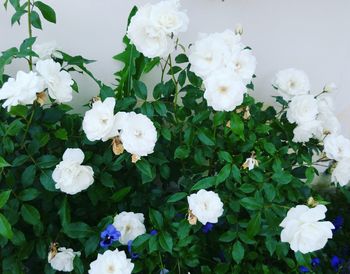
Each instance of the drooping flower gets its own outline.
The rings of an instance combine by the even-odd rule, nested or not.
[[[331,266],[335,272],[339,272],[338,271],[340,267],[345,261],[343,258],[339,258],[339,257],[334,255],[331,259],[330,263],[331,265]]]
[[[300,273],[306,273],[310,272],[309,268],[308,268],[304,266],[300,266],[299,269]]]
[[[346,138],[342,135],[331,134],[326,137],[324,141],[324,151],[329,159],[333,159],[337,161],[345,160],[346,159],[350,159],[350,140]]]
[[[121,233],[113,226],[115,225],[108,225],[106,229],[105,230],[101,232],[100,239],[101,237],[100,245],[101,247],[106,248],[107,248],[115,242],[118,241],[121,235]]]
[[[259,166],[259,162],[258,161],[255,157],[255,154],[252,154],[252,156],[246,159],[246,160],[242,166],[245,169],[251,170],[254,169],[255,166]]]
[[[44,88],[44,82],[42,78],[38,76],[35,72],[26,73],[22,71],[18,71],[15,79],[13,78],[9,78],[8,81],[4,84],[0,90],[0,100],[6,100],[2,105],[2,107],[10,109],[12,106],[21,105],[26,105],[31,104],[35,101],[37,97],[37,93],[43,92]]]
[[[155,127],[152,121],[146,116],[142,114],[138,114],[131,112],[127,114],[127,123],[124,123],[120,132],[120,139],[122,142],[124,149],[128,152],[139,157],[148,155],[152,153],[157,140],[157,132]]]
[[[120,212],[122,213],[116,215],[114,219],[114,223],[113,224],[118,231],[120,231],[121,235],[120,239],[119,240],[121,244],[126,245],[127,245],[130,240],[132,241],[133,240],[140,235],[146,233],[146,229],[144,223],[144,216],[142,213],[124,212]]]
[[[232,111],[243,102],[244,93],[246,92],[246,88],[242,81],[232,72],[227,69],[222,69],[224,70],[219,70],[211,74],[206,78],[204,82],[205,88],[204,97],[207,101],[208,106],[212,106],[214,110],[219,111]]]
[[[319,258],[316,257],[312,259],[311,262],[312,267],[315,268],[319,266],[321,262]]]
[[[340,186],[344,186],[350,183],[350,159],[345,159],[347,160],[342,160],[336,163],[336,167],[333,170],[331,176],[331,181],[335,183],[339,183]]]
[[[130,242],[129,240],[127,244],[128,248],[128,252],[131,258],[131,260],[134,260],[140,257],[139,256],[138,254],[133,252],[132,249],[132,242],[133,242],[131,239]]]
[[[303,95],[307,94],[310,90],[310,83],[308,77],[305,72],[293,68],[289,68],[278,72],[275,77],[274,85],[278,90],[285,100],[288,100],[298,95]]]
[[[56,182],[55,187],[56,189],[60,189],[61,191],[71,195],[73,195],[86,189],[94,182],[93,174],[94,175],[93,169],[89,166],[81,165],[84,159],[84,154],[81,149],[75,149],[67,148],[63,155],[63,159],[56,167],[52,174],[52,179]]]
[[[90,268],[88,274],[130,274],[132,273],[134,266],[130,259],[128,259],[124,251],[120,251],[116,248],[114,251],[108,250],[102,254],[98,254],[97,259],[90,264]]]
[[[340,215],[336,217],[332,222],[332,223],[334,226],[333,232],[335,233],[335,232],[339,231],[342,227],[344,223],[344,218]]]
[[[218,194],[212,191],[208,191],[203,189],[198,191],[198,192],[187,197],[188,202],[189,206],[189,210],[199,219],[197,220],[205,226],[208,222],[214,224],[218,222],[218,218],[223,214],[223,204]]]
[[[301,124],[308,122],[314,121],[316,119],[318,112],[318,107],[317,100],[311,95],[302,95],[293,97],[288,106],[287,114],[287,118],[290,123],[294,123]]]
[[[35,43],[32,48],[32,50],[39,56],[33,58],[33,63],[35,63],[39,60],[42,60],[51,59],[53,54],[55,53],[58,48],[57,43],[54,41],[49,41],[51,42],[39,43]]]
[[[63,103],[70,102],[73,97],[72,93],[73,93],[72,87],[73,83],[74,83],[70,74],[66,71],[62,70],[61,65],[55,62],[51,59],[45,60],[39,60],[36,65],[36,70],[43,78],[47,87],[49,96],[53,99],[59,103]]]
[[[207,222],[202,228],[203,233],[207,234],[208,233],[211,231],[212,231],[212,230],[214,226],[215,225],[209,222]]]
[[[73,271],[74,268],[73,263],[75,256],[80,256],[80,252],[74,252],[73,249],[68,249],[64,247],[59,248],[54,252],[50,251],[48,255],[48,261],[53,269],[59,271],[65,272],[69,272]]]
[[[310,208],[304,205],[299,205],[292,208],[288,211],[287,215],[280,225],[283,229],[281,233],[281,241],[289,243],[292,250],[296,252],[299,251],[304,254],[321,249],[326,245],[328,239],[332,238],[332,230],[334,227],[332,223],[327,221],[319,221],[325,218],[325,213],[328,209],[323,205],[318,205],[314,208]]]

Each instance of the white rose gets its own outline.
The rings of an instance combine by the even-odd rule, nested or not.
[[[299,205],[292,208],[288,211],[287,215],[280,225],[283,229],[281,233],[281,241],[289,243],[292,250],[296,252],[299,251],[304,254],[322,249],[327,243],[328,239],[332,238],[332,230],[334,227],[332,223],[328,221],[319,221],[324,219],[327,208],[323,205],[318,205],[314,208],[310,208],[304,205]]]
[[[32,48],[32,50],[39,56],[33,58],[33,62],[35,63],[40,60],[52,59],[51,58],[53,54],[54,54],[58,47],[57,48],[57,43],[54,41],[50,41],[52,42],[40,43],[42,44],[35,43]]]
[[[224,212],[223,208],[223,204],[218,194],[212,191],[208,191],[203,189],[198,191],[198,192],[187,197],[189,208],[192,212],[192,214],[196,216],[199,222],[200,222],[204,225],[209,222],[210,223],[217,223],[219,218]]]
[[[320,112],[320,113],[324,113],[333,112],[334,110],[334,102],[332,97],[328,94],[322,94],[317,97],[318,108]]]
[[[150,20],[153,25],[161,29],[168,34],[178,35],[179,32],[185,32],[187,29],[189,21],[188,17],[184,11],[179,10],[180,6],[179,0],[170,0],[166,1],[162,1],[152,6],[150,14]]]
[[[243,50],[245,46],[241,43],[241,36],[232,31],[233,30],[226,29],[226,30],[220,33],[214,33],[209,36],[211,36],[216,40],[221,43],[226,44],[232,56],[235,56]],[[230,60],[231,59],[227,60],[230,61]]]
[[[22,71],[18,71],[15,79],[11,78],[4,84],[0,90],[0,100],[6,100],[2,105],[5,109],[6,106],[9,110],[11,106],[22,105],[26,105],[31,104],[35,101],[37,97],[37,93],[43,92],[44,88],[44,82],[41,77],[39,77],[36,73],[32,72],[26,73]]]
[[[288,100],[297,95],[302,95],[307,94],[310,90],[310,83],[308,77],[305,72],[292,68],[280,71],[276,74],[274,84],[278,90],[285,100]]]
[[[219,111],[232,111],[243,102],[244,93],[246,92],[246,88],[242,81],[231,71],[225,69],[219,70],[211,74],[204,82],[205,88],[204,97],[207,101],[208,106],[212,106],[214,110]]]
[[[140,9],[132,18],[129,26],[127,31],[127,35],[131,41],[135,46],[137,50],[147,57],[151,58],[158,57],[165,57],[175,49],[175,45],[171,38],[167,34],[164,30],[154,25],[150,19],[150,15],[152,8],[152,6],[148,4]]]
[[[122,213],[116,215],[114,219],[114,223],[113,224],[117,230],[121,233],[121,236],[119,240],[121,244],[127,245],[129,241],[133,240],[137,237],[145,233],[146,233],[146,229],[144,225],[144,216],[142,213],[124,212],[120,212]]]
[[[61,71],[61,64],[54,62],[51,58],[46,60],[42,60],[38,61],[36,65],[36,69],[43,78],[44,79],[48,89],[48,93],[50,97],[60,103],[70,102],[73,99],[72,90],[73,81],[70,74],[65,71]]]
[[[97,259],[90,264],[90,268],[87,274],[112,274],[110,273],[117,274],[131,274],[134,267],[134,265],[131,261],[131,259],[128,259],[124,251],[120,251],[116,248],[114,251],[108,250],[102,254],[98,254]]]
[[[247,49],[243,50],[239,53],[233,56],[231,60],[231,64],[228,64],[240,78],[245,83],[249,83],[252,79],[253,76],[255,72],[257,62],[251,51],[251,50]]]
[[[64,247],[60,247],[62,248],[58,248],[58,252],[54,255],[50,252],[48,256],[48,261],[53,269],[58,271],[69,272],[73,271],[74,268],[73,263],[75,256],[80,256],[80,252],[74,252],[73,249],[67,249]]]
[[[293,97],[288,106],[287,114],[287,118],[290,123],[294,123],[301,124],[305,122],[309,122],[315,120],[318,113],[318,109],[317,100],[311,95],[302,95]]]
[[[317,116],[317,120],[321,123],[321,129],[322,129],[318,138],[321,140],[323,140],[324,136],[328,134],[339,134],[341,130],[341,125],[338,119],[333,113],[329,112],[327,113],[321,113]]]
[[[198,41],[191,47],[189,56],[189,60],[191,64],[191,70],[197,75],[201,77],[205,77],[209,75],[213,72],[225,66],[225,60],[228,60],[231,56],[231,52],[229,47],[222,40],[218,40],[216,34],[211,35],[207,36],[202,39]]]
[[[338,162],[332,173],[332,174],[331,178],[332,182],[339,183],[341,187],[347,185],[350,181],[350,159],[347,160],[343,160]]]
[[[321,122],[317,120],[312,120],[314,121],[304,122],[298,125],[293,131],[294,136],[293,139],[294,142],[308,142],[311,138],[319,136],[319,135],[322,130],[322,126]]]
[[[68,194],[73,195],[86,189],[95,181],[93,177],[94,173],[92,167],[88,166],[81,165],[84,159],[84,153],[79,149],[73,149],[67,148],[63,155],[63,159],[56,167],[52,174],[52,179],[56,182],[55,187]]]
[[[342,135],[330,134],[325,138],[324,143],[324,151],[329,159],[333,159],[337,161],[340,161],[344,159],[350,159],[350,140],[346,138]]]
[[[335,92],[339,89],[338,88],[336,84],[332,82],[333,83],[329,83],[325,85],[323,89],[324,91],[329,93],[331,92]]]
[[[136,155],[140,157],[153,153],[154,148],[157,140],[157,132],[155,127],[152,121],[146,116],[142,114],[138,114],[131,112],[126,115],[127,123],[124,123],[120,132],[120,139],[126,151],[132,154]]]
[[[85,113],[82,126],[85,133],[87,137],[90,141],[94,141],[99,140],[106,141],[115,137],[119,135],[118,130],[120,127],[119,123],[121,119],[124,121],[122,118],[123,113],[117,114],[119,115],[114,115],[115,99],[111,97],[107,97],[103,102],[99,100],[92,104],[92,109]]]

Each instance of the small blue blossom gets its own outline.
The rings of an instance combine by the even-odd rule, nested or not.
[[[208,233],[212,230],[214,225],[211,223],[207,222],[202,228],[202,232],[207,234]]]
[[[104,248],[108,248],[109,246],[113,244],[113,242],[118,241],[121,236],[121,233],[113,226],[115,225],[108,225],[108,226],[105,230],[101,232],[100,238],[101,238],[100,246]]]
[[[160,272],[160,274],[165,274],[169,273],[169,270],[165,269],[162,269]]]
[[[128,244],[128,251],[132,260],[134,260],[140,257],[139,256],[137,253],[133,253],[132,250],[132,240],[129,240],[127,246]]]
[[[333,233],[337,232],[338,231],[342,228],[344,222],[344,218],[340,215],[336,217],[332,222],[332,224],[333,224],[335,228],[331,230],[334,232]]]
[[[156,230],[151,230],[150,233],[151,236],[154,236],[158,234],[158,231]]]
[[[300,266],[299,269],[300,273],[307,273],[311,271],[306,267],[304,266]]]
[[[313,258],[311,262],[312,267],[316,267],[320,265],[320,259],[316,257],[317,258]]]
[[[337,256],[333,256],[331,259],[331,263],[330,261],[332,268],[335,269],[333,270],[337,272],[339,269],[339,268],[345,261],[344,259],[340,258]]]

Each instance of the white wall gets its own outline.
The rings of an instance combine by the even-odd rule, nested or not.
[[[350,26],[350,0],[344,0],[295,0],[291,1],[279,0],[212,0],[182,0],[182,4],[187,10],[191,21],[188,32],[180,36],[184,44],[195,41],[199,32],[208,32],[221,31],[227,28],[233,28],[238,22],[244,26],[244,42],[253,48],[258,61],[257,78],[255,82],[256,90],[253,95],[257,99],[270,103],[273,92],[270,83],[276,71],[289,67],[294,67],[305,70],[311,79],[313,91],[318,92],[326,82],[336,82],[340,90],[335,96],[338,117],[342,120],[346,133],[350,134],[350,110],[349,106],[350,94],[350,40],[349,32]],[[150,1],[144,0],[45,0],[56,10],[58,19],[57,25],[45,23],[43,32],[35,31],[34,35],[38,35],[40,41],[56,40],[63,50],[73,54],[81,54],[89,59],[99,60],[95,64],[91,65],[91,69],[97,77],[108,83],[114,83],[113,73],[118,69],[118,65],[111,57],[122,50],[121,40],[125,30],[128,13],[133,5],[141,5]],[[0,7],[0,50],[17,45],[26,37],[26,24],[11,27],[9,22],[12,14],[12,9],[6,12]],[[97,88],[89,81],[81,81],[81,93],[75,97],[75,104],[80,105],[86,102],[92,95],[97,93]],[[16,63],[8,71],[13,73],[24,64]],[[152,83],[156,80],[148,78],[146,82]]]

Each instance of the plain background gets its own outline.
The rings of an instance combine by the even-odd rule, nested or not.
[[[271,81],[278,70],[290,67],[302,69],[309,75],[313,92],[318,93],[327,82],[335,82],[340,89],[334,96],[337,114],[343,125],[345,135],[350,136],[350,110],[349,106],[350,94],[350,0],[344,0],[262,0],[182,0],[182,5],[187,11],[190,21],[188,32],[180,36],[182,43],[186,45],[196,40],[199,32],[219,32],[229,28],[233,29],[240,22],[244,28],[243,42],[253,49],[258,61],[255,83],[256,91],[251,95],[271,105],[274,91],[271,87]],[[33,31],[40,42],[55,40],[63,51],[73,54],[80,54],[89,59],[97,60],[97,62],[89,66],[93,73],[107,84],[115,84],[113,74],[120,66],[111,58],[123,49],[121,40],[125,32],[127,16],[133,5],[140,5],[156,1],[140,0],[43,0],[57,11],[57,25],[45,22],[43,25],[44,31]],[[10,21],[13,11],[11,7],[6,11],[0,6],[0,50],[19,45],[26,36],[27,27],[25,19],[21,26],[16,25],[11,28]],[[97,86],[85,78],[77,76],[81,92],[75,95],[73,103],[78,107],[84,104],[98,92]],[[25,64],[18,62],[11,65],[6,71],[12,75],[19,69],[26,69]],[[153,73],[143,80],[151,87],[158,80],[159,74]]]

